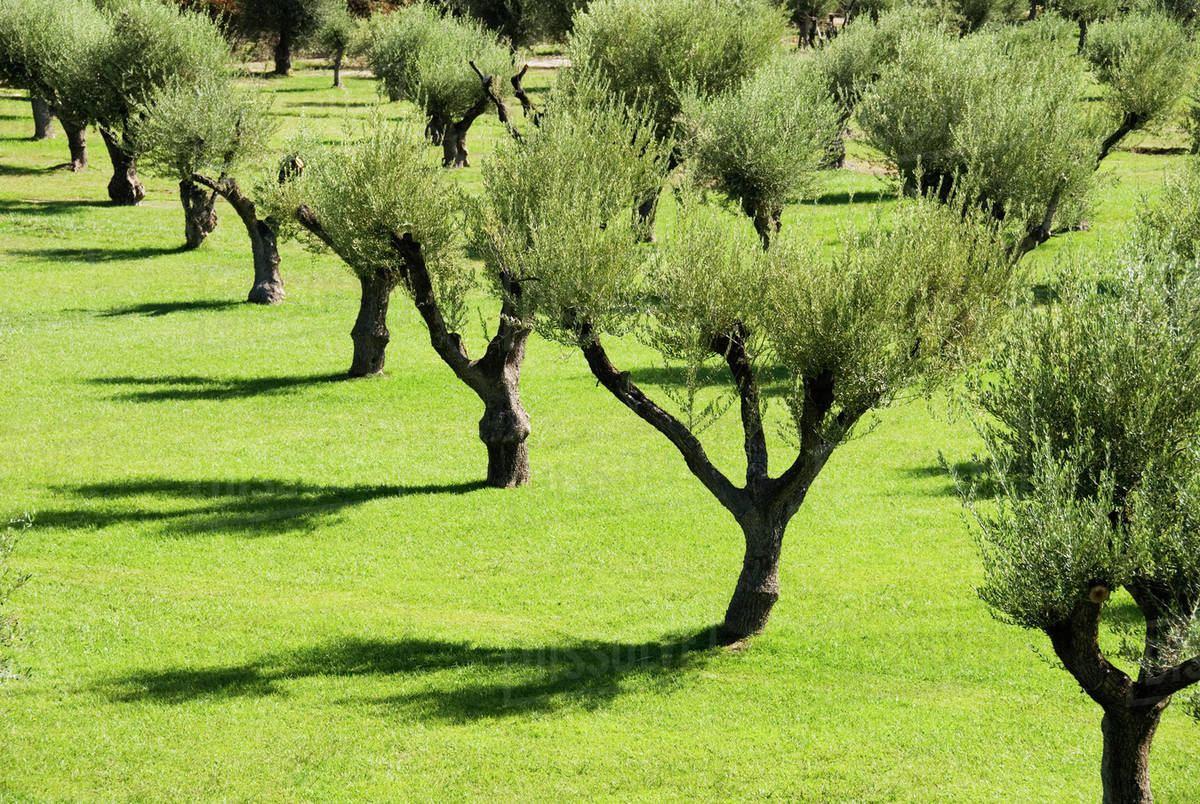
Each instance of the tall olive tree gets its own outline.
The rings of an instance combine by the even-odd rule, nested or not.
[[[297,45],[317,30],[325,9],[333,2],[344,5],[340,0],[239,0],[236,17],[244,31],[249,35],[267,37],[274,41],[274,72],[282,77],[291,73],[293,50]]]
[[[485,407],[478,433],[488,452],[487,482],[500,488],[524,485],[531,479],[526,441],[530,431],[529,418],[521,403],[519,381],[530,327],[521,307],[522,286],[506,273],[488,274],[501,306],[495,330],[482,354],[472,359],[462,332],[469,318],[466,295],[475,283],[475,274],[460,254],[459,231],[462,199],[443,171],[426,159],[420,137],[397,124],[375,120],[359,141],[304,152],[302,173],[284,186],[277,204],[291,212],[311,245],[335,252],[360,280],[362,292],[359,316],[352,331],[355,353],[349,375],[359,377],[381,374],[388,340],[387,315],[392,291],[400,286],[413,302],[427,329],[432,348],[454,374],[478,396]]]
[[[226,75],[231,69],[228,45],[217,25],[205,14],[173,8],[153,0],[127,0],[113,5],[105,35],[93,50],[83,68],[74,74],[78,84],[71,91],[85,106],[89,121],[98,125],[113,164],[113,176],[108,185],[109,197],[117,204],[137,205],[146,194],[137,172],[136,147],[132,136],[139,123],[139,111],[156,91],[170,83],[191,84],[209,76]],[[198,190],[190,186],[180,188],[185,209],[196,202],[188,196]]]
[[[0,0],[0,76],[8,83],[28,90],[36,106],[45,106],[44,111],[59,118],[67,138],[70,155],[69,167],[76,172],[87,165],[86,135],[87,115],[84,101],[74,94],[83,90],[82,76],[87,75],[90,54],[94,52],[105,34],[107,21],[92,3],[73,0]]]
[[[498,152],[473,236],[491,270],[503,270],[516,281],[541,333],[581,351],[593,375],[615,398],[660,433],[679,451],[689,469],[735,518],[746,538],[743,566],[724,620],[725,637],[734,642],[762,630],[779,595],[778,568],[785,530],[836,447],[846,440],[864,415],[910,389],[951,375],[1005,294],[1010,265],[988,230],[957,211],[924,202],[905,204],[888,224],[847,238],[839,254],[826,260],[786,233],[765,252],[750,226],[685,194],[675,225],[653,250],[642,243],[644,222],[629,214],[629,199],[643,191],[656,166],[662,182],[662,157],[650,163],[654,131],[621,109],[590,104],[576,110],[550,110],[537,138],[554,125],[580,130],[611,130],[604,163],[585,172],[564,168],[564,155],[590,151],[573,149],[564,131],[561,145],[534,150],[512,143]],[[727,388],[739,401],[746,461],[744,485],[738,485],[713,463],[697,435],[707,420],[706,411],[687,404],[679,415],[669,412],[614,363],[604,339],[629,332],[693,377],[713,361],[725,367]],[[770,474],[767,433],[775,428],[765,409],[764,385],[769,375],[784,387],[782,413],[796,453],[789,466],[776,476]],[[581,121],[553,123],[555,114]]]
[[[1047,634],[1056,656],[1103,712],[1101,776],[1105,803],[1136,804],[1152,801],[1148,759],[1154,734],[1172,697],[1200,680],[1200,380],[1200,282],[1195,268],[1159,256],[1149,260],[1129,256],[1113,267],[1102,291],[1092,281],[1067,280],[1059,290],[1060,301],[1050,309],[1022,307],[971,387],[1001,490],[998,508],[979,514],[979,537],[986,575],[980,594],[1002,620]],[[1109,621],[1111,596],[1123,588],[1140,613],[1145,630],[1116,652],[1101,640],[1102,626]],[[1118,657],[1133,661],[1133,673],[1119,667]]]
[[[1130,133],[1170,113],[1185,92],[1189,75],[1195,66],[1195,48],[1182,25],[1161,12],[1148,11],[1118,17],[1095,25],[1084,51],[1096,77],[1106,88],[1106,99],[1116,121],[1115,127],[1100,145],[1101,160]]]
[[[467,134],[476,119],[488,109],[489,98],[470,64],[474,62],[485,75],[513,75],[516,71],[510,50],[477,21],[445,16],[427,1],[373,19],[367,51],[372,68],[392,100],[408,100],[421,107],[428,121],[427,133],[431,141],[442,146],[444,167],[468,167]],[[506,84],[498,82],[495,91],[503,94]]]
[[[733,199],[752,220],[765,249],[773,236],[779,231],[784,204],[801,198],[813,188],[816,172],[824,164],[841,125],[839,109],[830,96],[824,77],[810,60],[780,54],[730,91],[707,98],[691,95],[683,98],[682,113],[685,128],[683,150],[698,179]]]
[[[275,125],[261,94],[216,75],[193,83],[172,83],[158,90],[139,111],[140,124],[135,137],[140,155],[152,170],[179,180],[184,199],[197,198],[199,205],[185,208],[188,213],[185,233],[189,243],[206,235],[215,221],[214,205],[218,196],[226,200],[241,219],[250,240],[254,279],[247,301],[258,304],[275,304],[285,299],[277,244],[278,228],[276,221],[264,215],[255,199],[262,188],[243,189],[236,176],[262,160]],[[257,182],[271,181],[271,176]]]

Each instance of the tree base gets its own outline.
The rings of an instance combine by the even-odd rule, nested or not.
[[[247,303],[263,305],[273,305],[281,303],[285,298],[285,292],[281,284],[269,283],[271,284],[256,284],[248,294]]]
[[[527,485],[531,479],[527,445],[525,441],[517,443],[509,443],[487,444],[488,464],[487,485],[496,488],[514,488]]]

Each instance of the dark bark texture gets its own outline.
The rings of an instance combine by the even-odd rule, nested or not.
[[[360,278],[361,292],[359,312],[351,334],[353,345],[353,357],[348,376],[355,378],[378,376],[384,372],[387,345],[390,339],[390,334],[386,324],[390,297],[395,285],[393,279],[376,275],[366,279]]]
[[[1150,804],[1153,800],[1149,771],[1149,763],[1151,744],[1161,717],[1161,708],[1153,707],[1146,712],[1117,709],[1105,713],[1102,722],[1103,744],[1102,766],[1103,804]]]
[[[333,86],[336,88],[343,88],[342,72],[344,57],[344,51],[339,50],[334,54],[333,65]]]
[[[145,190],[137,174],[135,157],[128,148],[124,146],[114,133],[102,128],[101,133],[113,165],[113,175],[108,184],[108,193],[111,200],[117,205],[138,205],[145,197]]]
[[[769,249],[773,238],[780,232],[783,211],[781,206],[759,201],[752,199],[742,199],[743,211],[752,219],[755,229],[759,236],[764,250]]]
[[[88,164],[86,133],[85,128],[63,119],[62,124],[67,139],[70,156],[69,168],[74,172],[79,172],[85,169]]]
[[[39,97],[31,97],[31,103],[33,120],[35,129],[33,139],[38,141],[52,138],[55,134],[53,127],[54,117],[52,109],[46,101]]]
[[[292,67],[292,35],[290,29],[285,25],[279,34],[274,51],[274,74],[280,76],[286,76],[290,74]]]
[[[461,120],[445,123],[441,130],[441,143],[443,150],[443,166],[449,168],[470,167],[469,154],[466,143],[468,132],[475,121],[486,109],[491,100],[485,93]]]
[[[215,207],[217,194],[186,178],[179,183],[180,196],[185,218],[185,248],[191,250],[199,247],[217,226],[217,217]]]
[[[237,213],[245,228],[251,243],[253,262],[254,282],[246,300],[251,303],[267,305],[277,304],[285,299],[285,293],[280,271],[280,259],[278,251],[276,230],[269,220],[260,219],[255,202],[243,192],[237,182],[232,177],[223,177],[216,181],[198,174],[192,177],[193,182],[211,190],[225,199]]]

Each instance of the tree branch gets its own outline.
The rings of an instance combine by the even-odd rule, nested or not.
[[[510,82],[514,90],[514,94],[521,103],[524,115],[528,117],[532,117],[532,121],[535,126],[540,126],[541,118],[541,112],[537,110],[528,94],[523,86],[523,79],[529,68],[529,64],[525,64],[518,73],[511,78]]]
[[[473,60],[468,63],[481,80],[485,94],[497,110],[499,120],[506,128],[510,135],[518,142],[522,140],[522,136],[512,122],[507,108],[503,100],[495,90],[495,80],[493,76],[485,76]]]
[[[1140,115],[1133,113],[1127,113],[1118,126],[1102,143],[1096,162],[1097,168],[1111,151],[1126,136],[1145,122]]]
[[[1172,695],[1200,682],[1200,655],[1161,673],[1139,680],[1130,691],[1129,702],[1131,706],[1151,706]]]
[[[1094,701],[1104,707],[1125,706],[1129,700],[1132,684],[1130,677],[1109,662],[1099,647],[1099,625],[1102,603],[1093,602],[1088,596],[1080,599],[1068,619],[1045,629],[1050,638],[1056,654],[1083,689]]]
[[[590,324],[585,323],[579,330],[579,345],[593,374],[604,387],[631,410],[665,436],[682,455],[689,469],[724,506],[739,519],[748,506],[745,491],[737,488],[712,464],[700,442],[688,428],[646,396],[627,374],[616,369]]]
[[[747,332],[745,327],[740,324],[735,327],[732,335],[721,335],[714,338],[711,345],[712,350],[726,361],[740,398],[740,408],[744,437],[744,450],[747,462],[746,473],[747,489],[753,493],[762,487],[768,479],[769,456],[761,414],[761,399],[758,385],[745,343]]]

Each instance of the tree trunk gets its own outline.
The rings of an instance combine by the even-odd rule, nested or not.
[[[185,179],[179,183],[180,196],[185,216],[185,248],[189,250],[198,248],[217,226],[217,217],[215,209],[216,193],[209,191],[189,180]]]
[[[732,598],[727,610],[722,628],[723,637],[728,642],[738,642],[762,631],[779,596],[778,569],[785,525],[773,522],[764,514],[752,513],[742,523],[746,545],[743,566]]]
[[[647,198],[640,203],[637,209],[637,217],[638,221],[644,228],[642,235],[642,241],[649,243],[655,241],[654,229],[656,221],[657,205],[660,193],[656,191],[651,197]]]
[[[108,185],[109,198],[118,205],[138,205],[145,197],[145,190],[137,175],[136,166],[136,158],[124,148],[113,133],[102,128],[101,132],[113,166],[113,176]]]
[[[333,67],[333,86],[336,88],[343,88],[342,75],[341,77],[344,55],[340,50],[334,54]]]
[[[250,303],[270,305],[282,302],[285,297],[283,282],[279,271],[280,259],[277,246],[277,235],[273,228],[264,221],[256,219],[252,227],[248,226],[252,247],[254,266],[254,283],[247,299]]]
[[[1079,29],[1077,51],[1080,55],[1084,52],[1086,44],[1088,29],[1088,24],[1086,20],[1080,19],[1078,22]]]
[[[387,326],[388,303],[395,284],[392,280],[376,276],[366,279],[360,279],[362,290],[360,309],[355,325],[351,333],[354,349],[352,365],[349,371],[350,377],[367,377],[382,374],[385,360],[385,352],[390,336]]]
[[[74,172],[79,172],[86,168],[88,163],[86,132],[85,128],[63,120],[62,125],[67,138],[70,155],[70,169]]]
[[[743,211],[752,219],[755,229],[759,236],[764,251],[770,248],[772,238],[781,230],[782,209],[750,200],[744,200],[743,205]]]
[[[53,113],[48,103],[41,98],[34,96],[31,100],[32,112],[35,129],[33,139],[39,141],[54,137],[53,124]]]
[[[1148,710],[1110,710],[1105,713],[1102,723],[1103,743],[1102,775],[1104,804],[1149,804],[1153,801],[1149,773],[1149,760],[1152,741],[1161,717],[1162,707],[1156,706]]]
[[[289,76],[292,66],[292,41],[291,32],[285,29],[280,32],[274,52],[274,59],[275,65],[274,74],[280,76]]]
[[[479,424],[479,434],[487,449],[488,455],[487,484],[497,488],[511,488],[528,484],[531,476],[526,442],[531,430],[529,418],[521,403],[517,376],[505,376],[498,381],[496,397],[485,402],[485,412]],[[509,359],[519,373],[521,356]],[[525,351],[522,344],[519,351]]]

